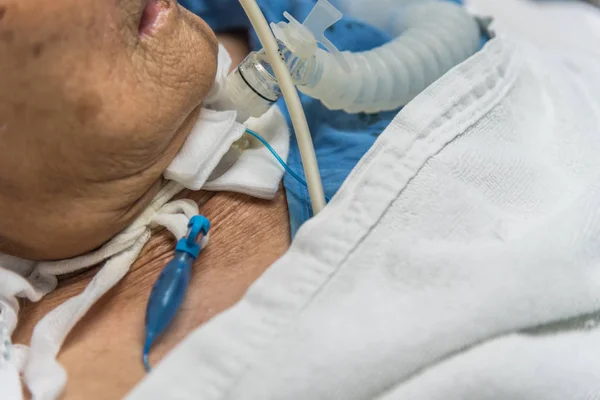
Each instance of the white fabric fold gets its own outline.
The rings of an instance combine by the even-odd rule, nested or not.
[[[571,331],[550,333],[541,335],[525,334],[514,334],[490,341],[465,351],[415,375],[404,384],[390,390],[381,396],[378,400],[462,400],[466,399],[489,400],[507,399],[580,400],[594,400],[600,398],[600,358],[597,351],[600,347],[600,329],[590,329],[581,328]]]

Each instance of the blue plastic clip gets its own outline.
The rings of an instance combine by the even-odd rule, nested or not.
[[[143,361],[146,371],[150,371],[149,358],[149,353],[154,341],[170,326],[182,303],[190,280],[192,264],[202,250],[200,242],[203,237],[207,235],[210,228],[210,223],[208,219],[202,216],[194,216],[188,224],[189,232],[187,236],[179,240],[176,246],[174,258],[165,266],[153,288],[147,305],[145,327],[145,338],[143,352]]]

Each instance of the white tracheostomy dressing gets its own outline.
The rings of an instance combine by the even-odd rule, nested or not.
[[[187,234],[188,220],[199,212],[197,204],[190,200],[169,201],[184,188],[234,191],[265,199],[274,198],[284,170],[273,158],[269,151],[261,145],[249,141],[241,153],[215,176],[211,176],[231,147],[244,133],[246,126],[236,122],[236,111],[214,111],[209,107],[218,100],[232,62],[224,47],[220,45],[217,78],[213,89],[206,100],[197,122],[179,153],[163,175],[169,180],[145,211],[126,229],[96,251],[73,259],[51,262],[34,262],[0,254],[0,397],[4,400],[22,400],[21,375],[34,400],[51,400],[59,397],[66,384],[66,373],[56,359],[62,344],[70,330],[86,313],[95,302],[123,278],[151,236],[151,230],[157,226],[165,226],[178,240]],[[18,323],[19,306],[18,298],[38,301],[55,289],[59,276],[102,263],[106,262],[82,293],[68,300],[49,313],[36,325],[29,346],[12,343],[11,336]],[[260,118],[247,121],[248,126],[264,135],[282,158],[287,158],[289,143],[289,130],[283,116],[276,107]]]

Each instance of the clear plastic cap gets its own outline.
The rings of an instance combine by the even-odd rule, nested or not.
[[[293,17],[285,11],[284,16],[289,22],[272,23],[271,27],[276,38],[282,42],[296,55],[301,58],[308,58],[314,55],[318,47],[316,42],[320,43],[334,56],[341,67],[346,72],[350,72],[350,66],[344,57],[330,40],[325,37],[325,33],[328,28],[332,26],[342,18],[343,14],[337,9],[327,0],[319,0],[302,25]]]

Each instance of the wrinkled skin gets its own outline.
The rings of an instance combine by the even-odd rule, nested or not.
[[[216,70],[217,41],[211,30],[199,19],[178,6],[174,0],[157,0],[147,9],[159,14],[148,13],[142,18],[146,4],[141,0],[0,0],[0,251],[32,259],[61,259],[84,253],[98,247],[129,224],[147,205],[161,184],[161,174],[180,148],[196,119],[201,102],[211,88]]]

